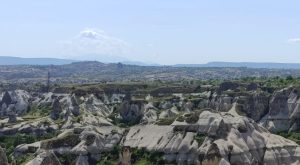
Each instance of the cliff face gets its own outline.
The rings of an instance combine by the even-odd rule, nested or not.
[[[299,105],[300,101],[299,96],[299,91],[296,89],[291,88],[287,88],[275,92],[271,98],[270,101],[268,114],[261,120],[264,126],[271,131],[275,132],[284,131],[295,131],[299,130],[300,124],[299,126],[300,114],[300,110]]]

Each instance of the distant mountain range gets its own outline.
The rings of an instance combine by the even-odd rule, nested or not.
[[[300,63],[276,63],[258,62],[208,62],[210,63],[202,64],[177,64],[173,66],[178,67],[243,67],[252,68],[256,68],[281,69],[300,69]]]
[[[75,62],[86,61],[84,60],[72,60],[68,59],[50,58],[26,58],[18,57],[4,56],[0,56],[0,65],[61,65],[70,64],[74,62]],[[159,64],[150,63],[146,63],[137,61],[130,61],[126,59],[122,59],[120,58],[122,64],[132,65],[145,66],[159,66]],[[110,63],[115,63],[119,62],[115,58],[113,61],[105,59],[104,60],[99,62]],[[90,61],[94,61],[92,60],[87,60]]]
[[[210,63],[202,64],[182,64],[170,65],[173,67],[238,67],[257,68],[280,69],[300,69],[300,63],[277,63],[257,62],[208,62]],[[57,58],[26,58],[16,57],[4,56],[0,56],[0,65],[59,65],[70,64],[74,62],[79,62],[84,60],[59,59]],[[162,65],[150,63],[146,63],[137,61],[120,61],[121,63],[129,65],[146,66],[162,66]],[[100,62],[104,62],[106,61],[102,61]]]
[[[52,58],[26,58],[16,57],[4,56],[0,56],[0,65],[60,65],[69,64],[73,62],[78,62],[75,60],[64,59]]]

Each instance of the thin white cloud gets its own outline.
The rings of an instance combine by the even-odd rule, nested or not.
[[[81,31],[80,31],[78,35],[77,35],[71,39],[63,41],[60,42],[60,44],[64,54],[75,57],[77,56],[93,54],[105,55],[122,56],[128,54],[130,51],[130,45],[126,42],[118,38],[109,35],[103,31],[99,29],[91,28],[87,28]]]
[[[146,46],[149,47],[153,47],[155,45],[151,43],[147,43]]]
[[[288,40],[289,43],[296,44],[294,43],[299,44],[300,44],[300,38],[292,38]]]

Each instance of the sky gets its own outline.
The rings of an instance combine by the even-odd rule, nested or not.
[[[253,0],[249,1],[233,0],[127,0],[28,0],[1,0],[0,7],[0,56],[35,57],[49,57],[85,60],[120,61],[139,61],[148,63],[167,64],[199,64],[214,61],[247,62],[287,62],[300,63],[300,0]]]

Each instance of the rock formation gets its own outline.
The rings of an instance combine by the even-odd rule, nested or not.
[[[3,148],[2,149],[0,145],[0,165],[9,165],[8,162],[5,151]]]
[[[104,155],[111,152],[116,152],[115,147],[124,147],[124,152],[120,152],[120,163],[131,164],[131,150],[140,149],[152,153],[159,153],[163,155],[163,159],[168,162],[182,164],[269,164],[300,164],[300,147],[294,142],[271,133],[284,131],[288,132],[299,131],[300,125],[299,90],[293,86],[269,93],[265,91],[258,90],[258,85],[244,85],[243,89],[235,83],[226,83],[217,88],[208,88],[199,93],[159,93],[155,96],[150,94],[138,95],[135,100],[133,94],[130,99],[126,92],[87,94],[80,96],[73,93],[45,93],[33,94],[20,90],[5,92],[1,94],[2,98],[0,115],[0,135],[13,136],[18,133],[39,136],[57,132],[61,132],[58,136],[28,144],[21,144],[15,148],[13,155],[17,158],[29,153],[34,155],[34,159],[28,162],[27,165],[52,164],[62,164],[58,158],[64,154],[73,155],[75,165],[88,164],[102,160]],[[4,152],[0,148],[0,161],[6,159]],[[30,109],[27,114],[28,106],[35,107]],[[165,120],[169,122],[157,122]]]
[[[59,99],[55,99],[52,106],[51,117],[53,120],[57,120],[60,116],[61,111],[62,113],[61,105],[59,101]]]

